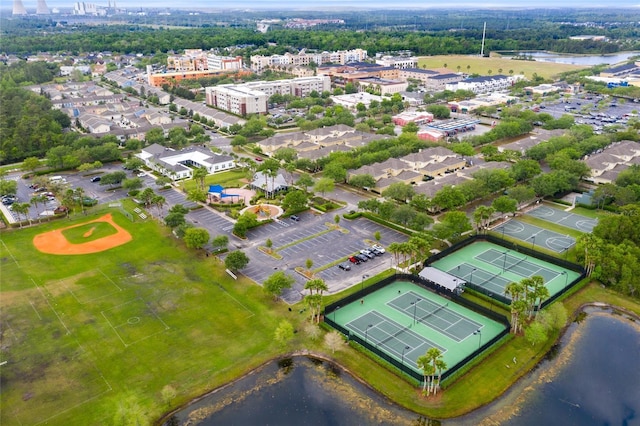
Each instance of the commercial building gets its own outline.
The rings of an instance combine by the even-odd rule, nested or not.
[[[202,167],[206,169],[208,173],[214,173],[228,170],[235,167],[235,163],[232,157],[225,155],[214,153],[207,149],[198,146],[194,146],[177,151],[157,144],[153,144],[143,149],[136,156],[144,161],[146,166],[174,180],[190,178],[193,174],[193,167]]]
[[[375,60],[376,64],[386,67],[392,67],[401,69],[405,69],[410,68],[414,69],[417,67],[418,59],[415,57],[400,57],[388,56],[384,56]]]

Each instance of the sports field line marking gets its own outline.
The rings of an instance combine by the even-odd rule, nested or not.
[[[19,263],[15,257],[12,252],[7,246],[2,239],[0,241],[5,249],[9,254],[9,255],[12,259],[18,268],[19,267],[20,267]]]
[[[48,305],[52,310],[66,331],[68,336],[72,334],[54,307],[50,302],[43,292],[43,291],[40,287],[31,276],[30,279],[32,282],[38,289]]]
[[[42,320],[42,318],[41,316],[37,310],[35,306],[31,300],[29,300],[29,303],[40,320]]]
[[[222,285],[216,282],[216,285],[229,297],[233,300],[244,309],[251,314],[244,318],[246,319],[250,318],[256,315],[255,313],[229,293]]]
[[[169,330],[170,328],[157,314],[146,302],[143,298],[138,297],[129,301],[116,306],[110,309],[101,311],[101,313],[110,326],[123,344],[125,348],[146,339]],[[112,323],[104,313],[128,304],[135,301],[141,301],[143,305],[149,308],[149,310],[153,315],[165,328],[165,329],[151,334],[130,343],[126,343],[120,334],[118,333],[117,329],[128,324],[126,322],[122,324],[115,326]]]

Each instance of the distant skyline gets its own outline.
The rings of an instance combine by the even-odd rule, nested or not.
[[[165,8],[194,10],[195,9],[222,9],[227,10],[250,9],[291,10],[360,9],[439,9],[456,8],[479,9],[528,9],[551,8],[557,9],[568,8],[640,8],[640,2],[636,0],[618,1],[613,4],[600,0],[568,0],[560,3],[552,0],[541,0],[537,2],[524,1],[494,0],[475,2],[468,0],[456,0],[444,3],[412,0],[401,0],[396,2],[363,0],[325,0],[321,2],[308,0],[304,0],[293,2],[280,2],[272,0],[243,0],[231,2],[220,2],[201,0],[195,0],[188,3],[188,8],[184,3],[168,0],[153,1],[149,0],[137,1],[116,0],[117,7],[133,10],[141,8]],[[48,0],[47,5],[51,8],[73,8],[74,0]],[[21,0],[27,10],[35,9],[37,0]],[[93,3],[104,7],[108,6],[108,0],[90,0],[86,3]],[[1,0],[1,8],[12,8],[12,0]]]

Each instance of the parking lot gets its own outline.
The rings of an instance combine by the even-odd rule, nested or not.
[[[375,231],[381,232],[381,245],[386,246],[394,242],[402,242],[407,240],[407,236],[363,218],[351,221],[343,219],[339,225],[348,232],[328,229],[326,222],[332,222],[333,216],[316,214],[308,212],[300,215],[300,221],[296,222],[286,219],[261,226],[248,232],[249,242],[244,243],[247,247],[243,249],[251,259],[249,265],[240,272],[257,282],[261,283],[275,271],[282,270],[294,277],[296,281],[293,287],[283,292],[283,299],[289,303],[294,303],[302,299],[306,279],[294,270],[297,266],[306,269],[306,259],[311,259],[313,263],[312,269],[321,270],[315,274],[326,281],[330,293],[342,290],[362,281],[364,276],[372,276],[392,267],[392,254],[386,253],[358,265],[348,262],[347,258],[368,246],[364,240],[374,241]],[[273,249],[282,259],[278,260],[258,250],[259,246],[264,246],[267,239],[272,239]],[[351,270],[342,270],[337,265],[339,261],[347,262]]]
[[[566,114],[573,115],[577,124],[586,124],[592,126],[596,134],[600,133],[608,126],[620,125],[626,127],[629,117],[634,116],[634,111],[640,110],[640,104],[629,100],[623,100],[612,97],[606,97],[598,95],[590,95],[582,94],[570,98],[549,102],[541,102],[539,113],[548,113],[556,119]]]

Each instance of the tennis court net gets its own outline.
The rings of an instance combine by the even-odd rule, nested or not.
[[[444,309],[448,306],[448,302],[443,305],[438,306],[436,309],[428,313],[424,316],[418,319],[418,322],[422,322],[434,315],[440,311]]]
[[[500,272],[490,276],[486,281],[485,279],[482,283],[478,284],[479,287],[483,287],[484,289],[484,285],[488,283],[499,276],[500,274]]]
[[[409,327],[403,327],[399,330],[392,334],[388,337],[381,341],[376,344],[377,346],[382,345],[383,345],[392,339],[396,338],[398,336],[409,329]]]
[[[523,257],[525,258],[520,259],[516,262],[515,263],[510,265],[505,269],[510,270],[511,270],[523,262],[527,260],[527,257]]]

